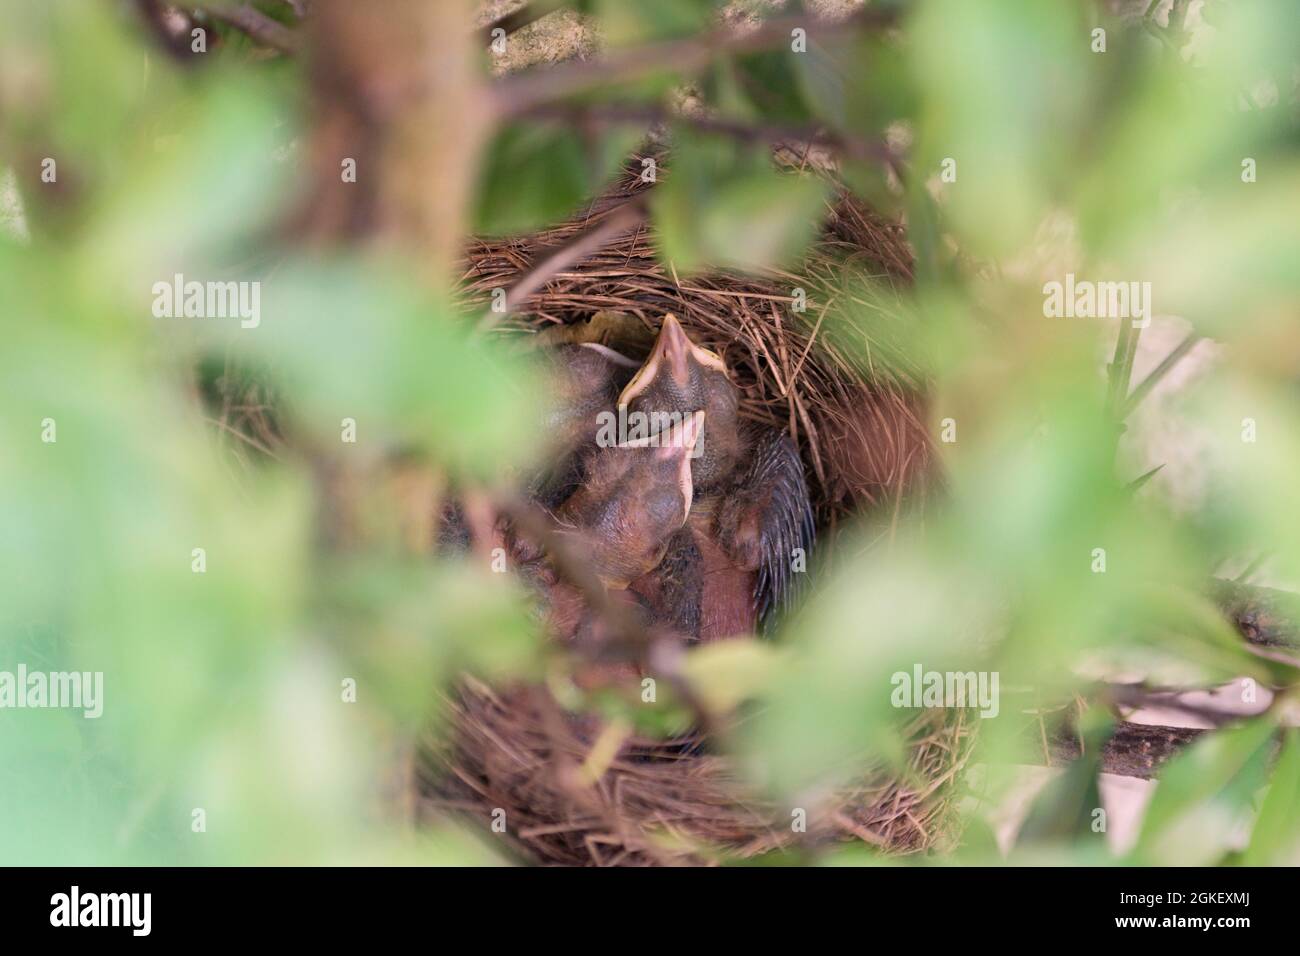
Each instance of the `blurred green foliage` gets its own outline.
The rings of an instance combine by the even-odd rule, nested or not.
[[[906,122],[908,178],[891,192],[878,162],[849,158],[842,174],[889,211],[906,210],[919,258],[917,286],[865,300],[846,273],[845,334],[893,319],[908,330],[896,347],[932,382],[931,424],[954,418],[958,440],[939,445],[949,483],[945,500],[883,539],[869,520],[814,569],[813,598],[774,646],[709,648],[693,657],[686,675],[713,707],[762,701],[734,743],[756,779],[785,796],[840,782],[865,758],[904,763],[889,675],[909,669],[998,671],[1005,694],[1000,716],[981,726],[985,759],[1023,760],[1023,709],[1088,693],[1097,656],[1185,685],[1249,676],[1282,691],[1267,715],[1205,739],[1168,766],[1129,860],[1145,863],[1300,860],[1300,747],[1289,729],[1276,758],[1277,720],[1295,696],[1296,668],[1250,655],[1201,594],[1222,561],[1265,550],[1291,580],[1300,579],[1300,420],[1295,379],[1300,369],[1300,166],[1295,107],[1296,6],[1286,0],[1213,5],[1214,36],[1194,63],[1133,23],[1099,19],[1090,5],[1013,0],[902,2],[896,31],[842,27],[810,36],[808,50],[717,51],[701,69],[658,61],[651,72],[581,92],[583,103],[665,105],[665,92],[687,82],[724,120],[799,129],[822,122],[841,136],[875,141]],[[465,668],[490,679],[539,678],[548,664],[519,585],[476,566],[373,547],[342,559],[322,548],[310,456],[294,452],[240,472],[198,394],[195,368],[237,360],[275,380],[299,449],[334,447],[344,418],[365,435],[355,455],[411,454],[449,483],[494,485],[537,455],[535,369],[474,337],[449,288],[429,287],[415,262],[358,253],[284,254],[272,237],[310,163],[303,64],[249,56],[256,47],[229,30],[201,68],[182,68],[161,54],[126,3],[0,2],[0,169],[13,172],[32,238],[0,238],[0,666],[104,672],[107,707],[98,721],[63,710],[0,710],[0,863],[488,862],[497,854],[448,830],[414,833],[383,812],[381,791],[399,743],[439,714],[437,690]],[[1177,509],[1115,468],[1121,429],[1104,400],[1113,324],[1043,317],[1038,273],[988,264],[1033,258],[1053,217],[1073,223],[1066,260],[1083,276],[1152,282],[1158,313],[1183,315],[1230,353],[1185,395],[1213,445],[1203,502]],[[774,169],[765,144],[674,121],[672,150],[651,204],[664,258],[678,270],[796,268],[827,198],[821,177]],[[564,220],[613,176],[640,133],[619,127],[582,133],[525,118],[502,125],[481,157],[472,217],[479,230],[510,235]],[[1081,762],[1041,799],[1015,860],[1080,864],[1112,859],[1085,822],[1096,798],[1095,763]],[[150,287],[177,274],[263,280],[261,327],[152,318]],[[713,3],[587,3],[612,50],[691,37],[715,21]],[[608,711],[666,731],[681,721],[668,694],[654,721],[637,702],[604,701]],[[993,848],[974,824],[963,859],[987,860]],[[59,185],[40,181],[42,158],[58,159]],[[1104,54],[1089,48],[1096,26],[1108,31]],[[1245,418],[1258,422],[1258,441],[1241,441]],[[938,181],[947,158],[956,160],[956,182]],[[192,548],[205,549],[206,572],[192,571]],[[192,832],[193,809],[206,811],[206,833]],[[1242,182],[1244,158],[1256,161],[1258,180]],[[1106,549],[1106,573],[1092,570],[1094,548]],[[1271,82],[1272,100],[1245,108]]]

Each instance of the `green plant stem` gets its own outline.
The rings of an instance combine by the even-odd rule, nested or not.
[[[1126,419],[1136,407],[1154,388],[1173,367],[1182,359],[1201,338],[1197,333],[1187,335],[1133,391],[1122,404],[1119,415],[1120,419]]]
[[[1109,367],[1109,407],[1117,424],[1122,423],[1123,417],[1120,412],[1129,390],[1134,360],[1141,329],[1133,324],[1130,319],[1121,320],[1113,357]]]

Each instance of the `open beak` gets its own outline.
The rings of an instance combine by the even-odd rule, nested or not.
[[[646,390],[657,377],[666,372],[682,389],[690,382],[690,370],[692,364],[716,369],[726,373],[725,364],[717,354],[694,344],[687,335],[680,323],[671,313],[664,319],[651,354],[644,365],[619,396],[618,404],[624,405]]]
[[[655,453],[660,459],[675,459],[678,463],[678,486],[682,494],[686,513],[689,513],[693,500],[693,482],[691,468],[691,460],[695,457],[697,448],[702,449],[703,430],[705,421],[705,412],[701,410],[693,413],[672,428]]]

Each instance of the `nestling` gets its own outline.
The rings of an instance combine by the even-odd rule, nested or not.
[[[704,409],[707,426],[691,465],[695,494],[688,524],[690,543],[677,539],[670,561],[633,585],[649,599],[656,612],[681,624],[699,620],[696,635],[701,641],[751,632],[791,602],[796,589],[791,565],[797,548],[806,556],[814,537],[813,520],[803,468],[794,443],[781,431],[739,422],[739,396],[721,357],[693,343],[671,314],[664,321],[650,358],[619,396],[619,402],[645,414],[665,413],[680,416]],[[673,601],[699,594],[698,614],[673,606]]]
[[[595,448],[584,455],[584,483],[555,511],[564,533],[578,537],[591,568],[608,588],[626,588],[631,581],[655,567],[663,559],[670,537],[682,527],[694,501],[690,457],[704,425],[704,415],[691,415],[680,422],[666,434],[609,448]]]
[[[612,409],[620,388],[624,386],[638,366],[635,361],[608,347],[593,342],[542,350],[551,371],[552,391],[544,410],[541,426],[549,439],[549,465],[535,477],[529,488],[530,495],[546,508],[554,508],[576,489],[582,480],[582,469],[588,454],[594,447],[598,426],[597,416]]]
[[[675,317],[669,313],[665,318],[649,358],[618,396],[618,405],[651,417],[665,413],[683,416],[702,410],[706,413],[707,432],[702,437],[703,444],[692,463],[692,474],[697,492],[703,494],[717,488],[734,470],[741,453],[738,410],[739,398],[722,358],[716,354],[693,343]]]

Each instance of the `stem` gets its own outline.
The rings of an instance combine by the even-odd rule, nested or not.
[[[201,4],[194,7],[213,19],[223,23],[245,34],[258,43],[287,55],[294,55],[301,48],[300,37],[294,31],[249,5],[229,6],[218,4]]]
[[[563,5],[559,0],[536,0],[525,4],[513,12],[502,16],[484,26],[480,31],[481,41],[486,44],[493,40],[493,32],[498,29],[504,30],[506,35],[512,34],[549,14]]]
[[[1189,333],[1161,362],[1132,392],[1122,404],[1119,414],[1120,419],[1126,419],[1136,407],[1154,388],[1163,378],[1195,345],[1201,338],[1197,333]]]
[[[189,18],[185,18],[187,24],[182,32],[174,33],[168,28],[167,19],[169,9],[159,0],[136,0],[136,6],[145,22],[166,52],[178,63],[185,66],[194,66],[198,59],[193,55],[189,43]]]
[[[1279,647],[1293,650],[1300,649],[1300,595],[1291,592],[1248,585],[1216,578],[1211,580],[1210,594],[1222,612],[1248,643],[1258,647]]]
[[[688,72],[704,67],[719,53],[740,53],[764,50],[789,41],[792,29],[805,29],[808,35],[841,35],[857,26],[869,29],[881,29],[894,25],[898,19],[897,11],[869,8],[844,23],[831,24],[806,17],[782,17],[763,22],[754,29],[739,34],[732,28],[720,28],[699,36],[647,44],[622,51],[605,59],[571,62],[539,70],[530,70],[501,79],[494,86],[493,97],[498,114],[504,118],[524,113],[542,104],[584,92],[634,80],[644,75],[664,71]]]
[[[1209,732],[1199,729],[1120,722],[1103,747],[1100,768],[1101,772],[1144,779],[1151,779],[1166,762]],[[1072,727],[1067,726],[1060,729],[1050,740],[1050,759],[1054,765],[1062,765],[1081,758],[1082,751],[1079,740]],[[1037,737],[1037,724],[1031,725],[1032,737]]]
[[[555,119],[579,126],[587,124],[625,124],[648,125],[675,123],[709,133],[715,133],[748,143],[775,143],[783,141],[795,141],[835,149],[851,159],[882,162],[901,178],[901,160],[883,140],[873,140],[816,126],[783,125],[766,123],[752,124],[732,119],[677,113],[656,105],[628,103],[611,104],[540,104],[526,111],[530,118]]]
[[[479,321],[475,331],[480,334],[491,329],[515,307],[562,270],[597,251],[614,238],[640,225],[645,217],[646,209],[643,197],[636,197],[616,207],[593,224],[541,259],[515,280],[506,293],[504,311],[488,311]]]
[[[1119,411],[1128,393],[1131,380],[1133,360],[1136,353],[1137,343],[1141,330],[1128,319],[1121,319],[1113,357],[1108,369],[1109,373],[1109,406],[1117,422],[1123,420]]]

